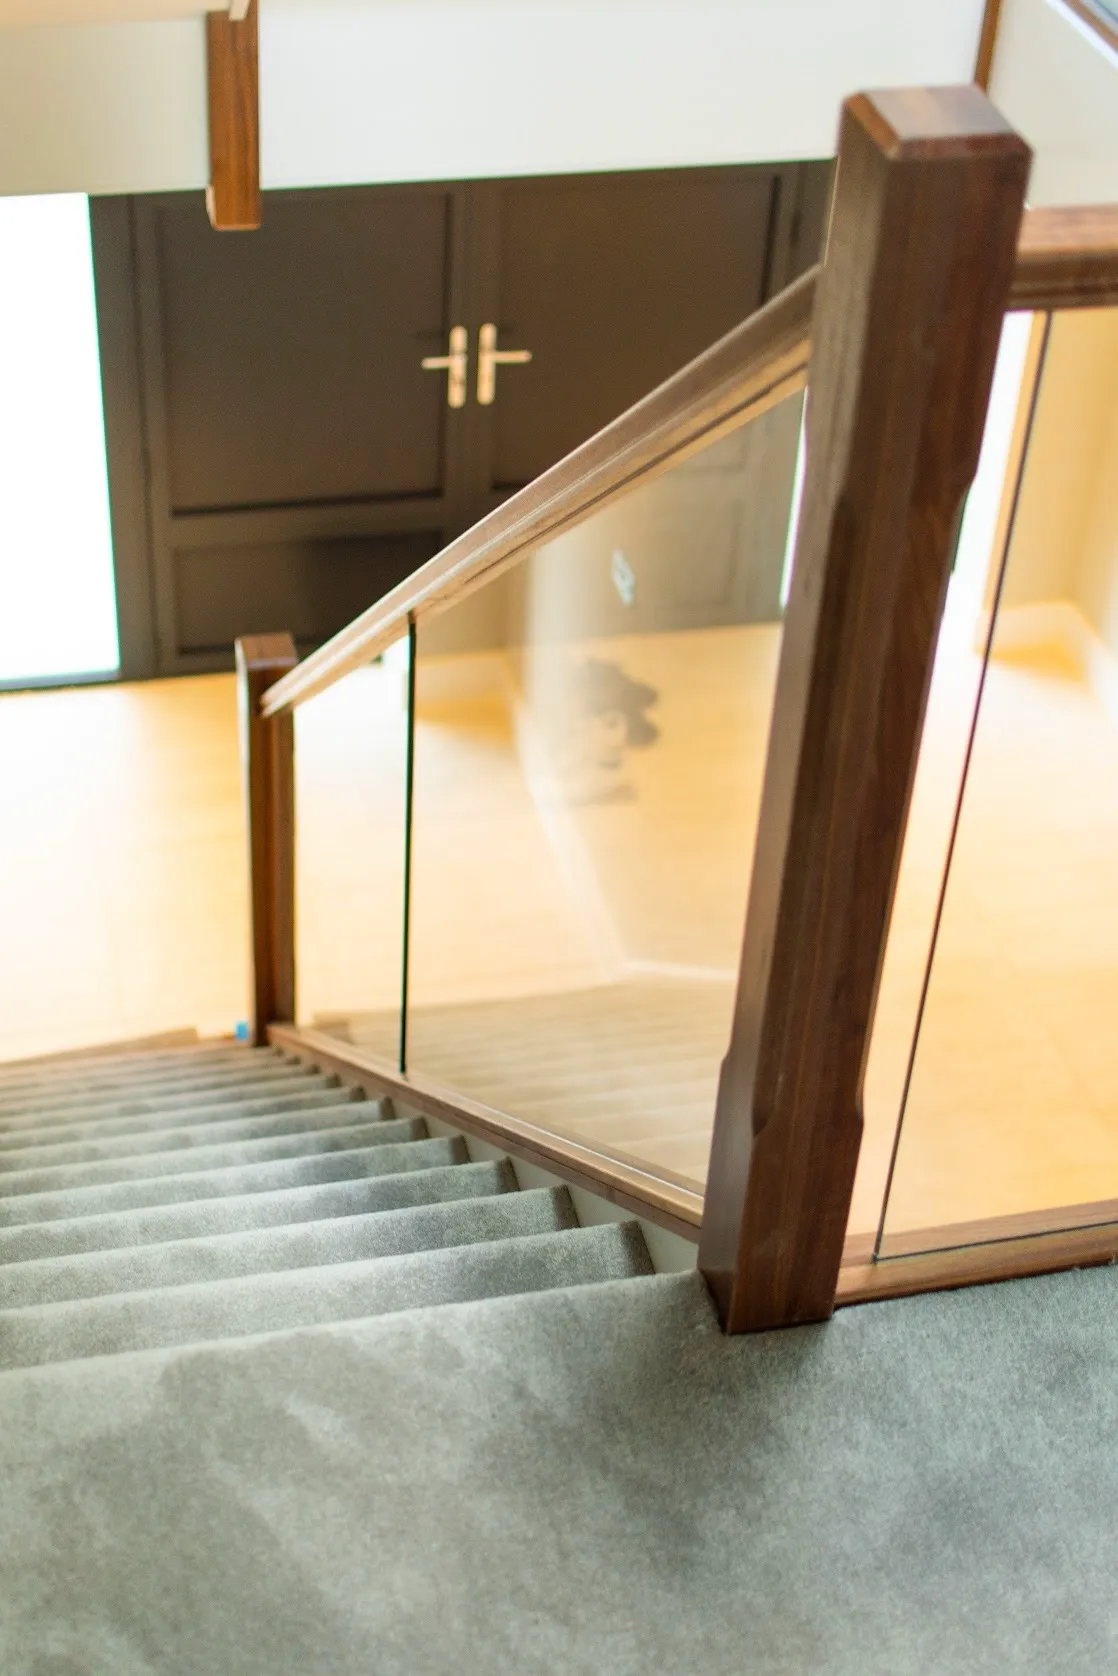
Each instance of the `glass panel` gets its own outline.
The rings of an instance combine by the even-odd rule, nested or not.
[[[296,710],[296,874],[297,1002],[299,1022],[351,1040],[350,1019],[362,1017],[361,1040],[371,1051],[394,1066],[398,1063],[403,956],[408,643],[402,640],[369,666],[354,672]]]
[[[1118,660],[1118,310],[1057,314],[1045,350],[1000,594],[996,564],[989,567],[971,619],[957,624],[961,711],[971,704],[977,645],[990,644],[903,1114],[882,1250],[941,1245],[1112,1216],[1115,1208],[1073,1209],[1118,1196]],[[949,1226],[992,1218],[1013,1219],[979,1230]],[[1031,380],[1026,376],[1018,422],[1030,405]]]
[[[417,656],[409,1066],[497,1107],[699,1184],[705,1179],[718,1070],[727,1042],[780,641],[783,586],[801,407],[798,396],[635,489],[448,611],[420,625]]]
[[[851,1234],[875,1234],[880,1222],[955,817],[982,675],[985,615],[1005,544],[1043,340],[1044,319],[1024,314],[1007,315],[991,396],[979,466],[966,503],[944,609],[870,1044],[864,1098],[865,1126],[850,1222]]]

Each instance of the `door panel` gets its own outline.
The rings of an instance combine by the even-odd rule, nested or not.
[[[460,416],[447,407],[445,376],[422,369],[422,358],[444,351],[453,315],[461,312],[463,188],[447,185],[269,193],[263,228],[245,235],[213,232],[200,199],[186,193],[133,200],[157,664],[160,674],[228,666],[237,635],[290,627],[303,651],[326,638],[414,569],[460,526],[463,496]]]
[[[166,201],[153,214],[162,318],[169,486],[172,509],[295,504],[389,495],[437,494],[441,487],[445,403],[439,377],[420,370],[421,357],[439,351],[449,329],[447,287],[449,213],[446,195],[426,192],[382,194],[299,192],[270,196],[262,229],[243,239],[212,232],[200,199]]]
[[[495,188],[497,255],[490,317],[499,326],[499,346],[531,350],[531,364],[497,369],[488,486],[506,492],[531,480],[747,316],[764,301],[781,174],[766,167],[499,183]]]

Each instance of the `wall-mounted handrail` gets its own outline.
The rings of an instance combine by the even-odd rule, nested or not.
[[[806,385],[818,268],[810,271],[659,387],[454,541],[269,688],[261,701],[266,717],[295,708],[367,662],[406,633],[408,622],[456,601],[535,546],[561,533],[643,479],[659,473],[745,419],[757,416]],[[1118,303],[1118,205],[1034,210],[1023,217],[1009,307],[1016,309],[1087,307]]]

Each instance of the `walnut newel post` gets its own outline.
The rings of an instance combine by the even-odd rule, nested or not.
[[[815,307],[808,387],[806,477],[791,593],[787,610],[732,1035],[720,1086],[699,1262],[729,1331],[827,1319],[833,1307],[861,1137],[861,1093],[866,1051],[957,519],[977,464],[1031,154],[977,88],[949,88],[860,95],[844,106],[832,224]]]
[[[299,661],[292,637],[286,633],[239,638],[236,647],[239,716],[249,853],[251,940],[251,1005],[250,1036],[254,1045],[266,1044],[268,1024],[295,1020],[294,885],[294,792],[293,719],[290,710],[267,720],[260,715],[261,694]]]

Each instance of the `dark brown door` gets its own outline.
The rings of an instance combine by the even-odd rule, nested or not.
[[[93,214],[124,671],[130,675],[228,667],[235,635],[289,628],[305,650],[334,632],[515,488],[531,479],[747,315],[817,253],[829,168],[825,163],[488,182],[268,193],[259,233],[215,234],[196,194],[95,201]],[[423,359],[445,355],[455,326],[469,349],[463,402],[453,406],[446,371],[423,370]],[[494,367],[489,402],[477,385],[484,326],[500,351],[529,350],[531,360]]]
[[[478,416],[486,427],[485,488],[495,499],[527,483],[761,305],[769,289],[782,171],[742,168],[498,183],[487,190],[491,261],[483,307],[486,320],[498,327],[498,348],[530,350],[530,363],[495,367],[495,401]]]

